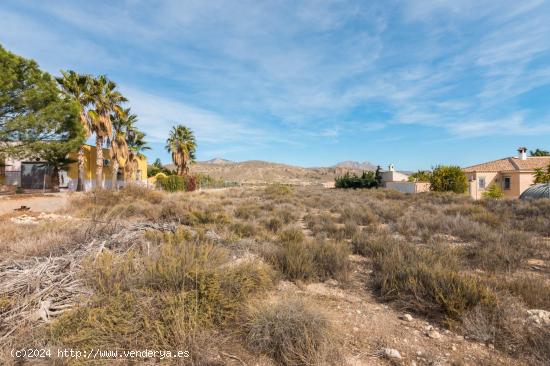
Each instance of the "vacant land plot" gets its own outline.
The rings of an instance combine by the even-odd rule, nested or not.
[[[219,192],[167,194],[130,186],[120,192],[100,191],[75,197],[58,213],[18,221],[6,216],[0,226],[0,361],[17,363],[9,354],[13,348],[71,348],[77,350],[186,350],[190,357],[161,361],[170,364],[221,365],[540,365],[550,363],[550,201],[474,201],[452,194],[406,195],[386,190],[350,191],[274,186],[255,189],[232,188]],[[110,364],[108,359],[92,361],[96,364]],[[83,363],[75,359],[64,359],[64,363]]]

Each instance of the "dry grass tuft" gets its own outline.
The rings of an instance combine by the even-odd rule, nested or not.
[[[350,270],[350,265],[348,257],[350,253],[347,245],[341,243],[323,240],[319,241],[306,240],[301,230],[295,229],[288,229],[280,234],[278,246],[272,247],[263,254],[269,262],[289,280],[296,280],[309,281],[318,280],[323,281],[327,279],[332,278],[337,280],[344,281],[348,278]]]
[[[245,331],[246,342],[252,350],[268,355],[279,364],[287,366],[326,365],[340,365],[342,361],[338,348],[338,343],[336,335],[328,318],[321,309],[305,302],[301,299],[295,298],[286,298],[275,304],[265,303],[256,304],[249,309],[244,327]]]

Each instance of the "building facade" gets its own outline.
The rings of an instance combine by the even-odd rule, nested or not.
[[[409,175],[408,173],[402,172],[396,170],[394,165],[390,164],[387,171],[382,171],[381,173],[383,186],[386,188],[396,190],[403,193],[419,193],[426,192],[430,190],[430,184],[426,182],[408,182]]]
[[[52,184],[51,178],[52,174],[52,169],[44,162],[34,159],[14,159],[9,157],[4,160],[0,174],[3,185],[19,187],[25,189],[52,189]],[[97,152],[95,146],[87,145],[83,145],[84,155],[84,186],[85,190],[89,190],[95,187],[97,182],[96,165]],[[60,189],[76,190],[78,179],[78,164],[77,162],[78,152],[73,152],[69,154],[69,158],[75,161],[69,165],[67,169],[59,172]],[[103,149],[104,162],[103,171],[104,188],[110,188],[112,184],[113,170],[110,149]],[[147,159],[137,157],[137,168],[132,179],[135,183],[142,184],[147,184]],[[117,174],[117,185],[122,186],[125,184],[123,171],[124,167],[119,167]]]
[[[472,166],[463,169],[467,176],[469,181],[469,193],[472,198],[479,199],[483,197],[483,193],[492,185],[498,185],[502,190],[505,197],[512,198],[517,198],[528,188],[534,184],[534,177],[535,169],[540,168],[545,169],[550,163],[550,156],[537,157],[527,156],[527,149],[523,147],[518,149],[519,153],[517,157],[509,157]]]

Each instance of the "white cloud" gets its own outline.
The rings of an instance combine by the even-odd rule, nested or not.
[[[252,143],[265,141],[269,139],[265,132],[239,122],[229,120],[213,112],[201,109],[173,99],[167,98],[133,88],[122,86],[121,91],[129,99],[132,111],[138,115],[140,128],[144,130],[151,142],[165,142],[171,128],[178,124],[183,124],[191,128],[199,141],[210,143],[233,142],[245,142]]]

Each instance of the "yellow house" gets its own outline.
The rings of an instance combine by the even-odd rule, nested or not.
[[[96,185],[97,178],[96,169],[97,168],[96,161],[97,158],[96,147],[91,145],[84,145],[84,185],[85,189],[90,189]],[[61,181],[61,187],[72,189],[76,189],[78,178],[78,162],[70,164],[66,172],[62,172]],[[111,188],[113,173],[110,149],[103,148],[103,155],[104,161],[103,172],[104,188]],[[132,181],[143,184],[147,184],[147,158],[143,158],[137,157],[137,161],[138,165]],[[123,172],[124,166],[120,166],[117,175],[117,181],[119,185],[123,185]],[[72,160],[77,160],[78,156],[78,152],[74,152],[68,155]]]
[[[26,189],[47,189],[51,188],[51,170],[45,163],[38,160],[28,159],[19,160],[10,158],[6,158],[3,164],[3,178],[4,184],[20,187]],[[96,186],[96,146],[84,145],[84,188],[88,190]],[[76,161],[65,170],[59,172],[60,181],[60,188],[72,190],[76,190],[78,179],[78,162],[76,162],[78,155],[77,151],[69,154],[69,158]],[[103,148],[104,163],[103,170],[103,179],[105,188],[110,188],[112,184],[112,178],[113,174],[110,150]],[[147,185],[147,159],[137,157],[137,168],[132,178],[132,182]],[[123,177],[123,171],[124,167],[119,167],[117,174],[117,183],[120,187],[125,184]]]
[[[546,168],[550,163],[550,156],[538,157],[527,156],[527,149],[523,147],[518,149],[519,157],[509,157],[472,166],[463,169],[469,180],[469,193],[472,198],[479,199],[483,197],[483,192],[490,186],[494,184],[501,187],[505,197],[512,198],[517,198],[528,188],[534,183],[534,170],[537,168]]]

